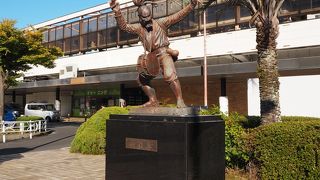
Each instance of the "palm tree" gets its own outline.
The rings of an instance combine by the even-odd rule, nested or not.
[[[250,12],[252,16],[250,24],[255,26],[257,31],[256,34],[256,38],[258,55],[257,68],[257,75],[259,79],[260,101],[260,108],[261,112],[262,124],[268,124],[274,122],[281,122],[281,116],[279,98],[279,79],[278,66],[276,46],[277,45],[276,40],[278,36],[279,32],[279,24],[278,15],[280,8],[285,0],[225,0],[232,5],[241,5],[247,8]],[[204,0],[204,8],[211,4],[215,0]]]
[[[277,45],[276,40],[279,34],[279,24],[278,15],[280,8],[285,0],[228,0],[234,5],[239,4],[244,6],[248,8],[252,16],[249,24],[255,25],[257,31],[256,34],[257,49],[258,53],[257,70],[257,75],[259,79],[260,101],[260,110],[262,120],[262,124],[267,124],[275,122],[281,122],[281,115],[279,99],[279,79],[278,66],[276,46]]]

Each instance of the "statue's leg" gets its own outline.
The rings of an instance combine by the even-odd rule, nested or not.
[[[146,107],[155,107],[159,106],[159,103],[156,96],[154,88],[153,89],[150,85],[150,82],[153,77],[145,75],[146,74],[140,73],[138,76],[137,80],[139,85],[147,96],[148,96],[149,99],[150,100],[141,106]]]
[[[176,98],[177,102],[177,106],[178,108],[182,108],[186,107],[182,95],[181,87],[180,83],[176,74],[176,71],[172,57],[170,55],[166,55],[161,58],[161,66],[164,78],[164,80],[168,83]]]

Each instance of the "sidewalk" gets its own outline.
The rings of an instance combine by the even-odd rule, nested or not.
[[[6,135],[6,139],[7,143],[9,141],[20,139],[26,138],[30,138],[30,134],[27,132],[23,133],[25,134],[15,133],[10,133]],[[77,117],[62,117],[61,122],[78,122],[82,123],[85,122],[85,118]],[[52,132],[49,127],[47,132],[40,132],[42,133],[37,132],[33,133],[33,136],[46,135],[51,133]],[[0,143],[4,142],[3,141],[3,138],[1,132],[0,134]],[[50,126],[50,124],[48,125]]]
[[[55,180],[66,179],[64,180],[74,179],[85,180],[89,179],[94,180],[101,180],[105,179],[105,155],[84,155],[80,154],[70,153],[68,148],[62,148],[60,149],[43,151],[29,152],[19,154],[9,155],[0,155],[0,180],[27,180],[31,179],[36,180],[41,180],[46,179]]]
[[[12,133],[6,134],[6,142],[14,140],[27,138],[30,139],[30,133],[27,132],[23,134],[17,133]],[[52,133],[52,130],[48,129],[47,132],[36,132],[32,133],[33,138],[35,136],[37,136],[46,135]],[[1,143],[3,143],[3,137],[1,133],[0,142]]]

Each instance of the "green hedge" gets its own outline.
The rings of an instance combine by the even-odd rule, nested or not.
[[[248,135],[247,140],[247,146],[250,153],[250,161],[257,167],[258,177],[262,179],[318,179],[320,176],[320,120],[308,120],[308,118],[294,118],[288,118],[285,122],[279,123],[275,123],[257,128]]]
[[[244,147],[244,138],[242,138],[246,135],[245,130],[242,125],[244,122],[248,122],[248,121],[245,116],[240,115],[237,113],[232,113],[228,116],[225,115],[220,111],[218,106],[213,105],[207,109],[202,109],[200,112],[201,115],[220,115],[225,122],[225,158],[226,166],[229,168],[244,168],[249,159],[249,157]]]
[[[76,135],[71,144],[70,152],[73,152],[85,154],[103,154],[105,153],[105,149],[106,143],[105,145],[106,129],[106,120],[109,119],[109,115],[112,114],[127,114],[128,110],[124,108],[118,107],[107,107],[101,109],[92,116],[84,123],[80,126],[76,133]]]
[[[43,120],[43,118],[38,116],[21,116],[17,118],[16,121],[30,121]]]
[[[228,116],[222,116],[225,121],[225,153],[226,163],[227,167],[236,168],[245,168],[246,165],[249,159],[249,156],[245,148],[245,142],[243,137],[247,135],[246,134],[245,129],[241,126],[241,122],[246,121],[247,121],[246,117],[238,114],[236,113],[230,113],[230,115]]]
[[[316,121],[314,120],[318,121],[316,120],[320,121],[320,118],[312,117],[296,116],[282,116],[281,118],[282,122],[286,122],[299,121],[305,122],[308,121]]]

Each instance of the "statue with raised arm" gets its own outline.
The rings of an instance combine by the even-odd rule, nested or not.
[[[192,12],[197,4],[197,0],[191,0],[191,3],[178,12],[170,16],[154,20],[150,8],[145,4],[151,3],[143,0],[133,0],[133,2],[138,8],[139,23],[133,24],[127,24],[122,14],[121,13],[119,3],[115,0],[111,0],[110,6],[115,14],[116,21],[120,29],[127,32],[137,34],[144,47],[145,53],[138,58],[137,70],[139,74],[137,80],[139,85],[150,100],[143,105],[143,107],[155,107],[159,105],[154,88],[152,88],[150,82],[161,72],[165,81],[168,83],[176,98],[177,102],[177,107],[180,108],[186,107],[182,95],[181,87],[177,75],[174,63],[179,53],[177,50],[173,50],[169,48],[169,42],[167,34],[167,29],[171,26],[182,20],[185,17],[191,12]]]

